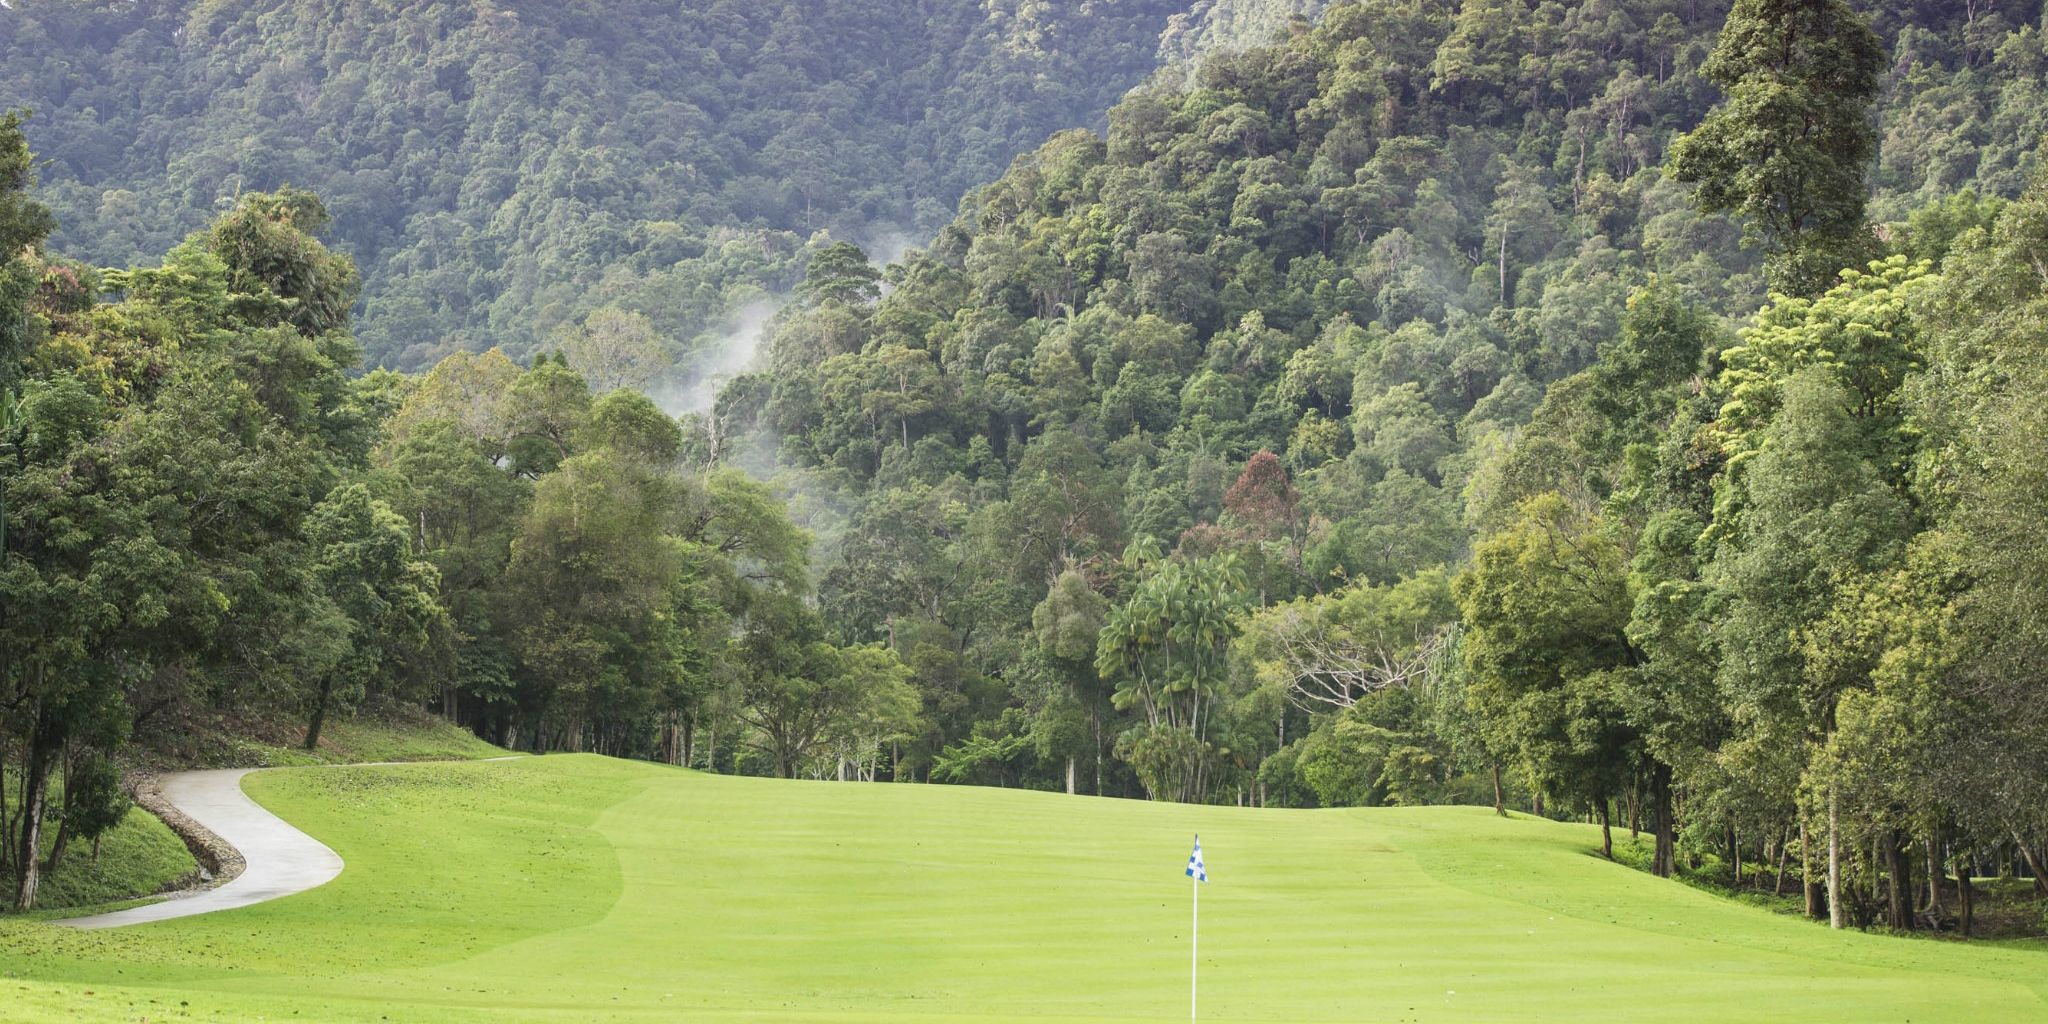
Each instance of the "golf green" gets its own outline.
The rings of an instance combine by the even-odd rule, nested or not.
[[[1183,806],[962,787],[817,783],[722,777],[578,754],[503,762],[282,770],[251,775],[245,787],[256,799],[333,847],[348,863],[339,879],[319,889],[248,909],[110,931],[76,932],[22,919],[0,923],[0,1020],[75,1021],[1174,1021],[1188,1018],[1190,880],[1181,874],[1193,834],[1200,832],[1211,881],[1201,892],[1201,1019],[1217,1021],[1763,1021],[2036,1022],[2048,1019],[2048,950],[2038,945],[1960,944],[1828,931],[1610,864],[1593,854],[1593,830],[1465,808],[1292,811]]]

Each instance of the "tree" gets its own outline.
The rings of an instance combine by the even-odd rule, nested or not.
[[[1598,520],[1585,518],[1554,493],[1524,501],[1510,527],[1478,543],[1470,566],[1455,579],[1454,591],[1465,626],[1461,652],[1471,676],[1467,695],[1492,748],[1517,755],[1538,791],[1578,800],[1607,820],[1609,803],[1633,766],[1636,739],[1621,709],[1619,676],[1632,670],[1639,659],[1625,633],[1628,605],[1622,553]]]
[[[504,450],[515,472],[533,479],[553,470],[576,453],[575,442],[584,432],[591,404],[590,388],[581,376],[561,362],[543,357],[525,372],[509,382],[497,407],[495,420],[502,432]]]
[[[95,749],[74,758],[65,775],[63,815],[59,832],[52,846],[46,867],[54,873],[72,841],[91,843],[94,859],[98,860],[101,838],[124,819],[134,803],[122,785],[121,768],[112,758]]]
[[[349,257],[328,251],[315,237],[330,224],[325,205],[311,192],[287,187],[274,193],[251,193],[241,197],[233,209],[196,241],[228,266],[230,296],[243,320],[261,324],[284,323],[311,337],[345,327],[360,284],[355,265]]]
[[[1920,364],[1918,326],[1911,312],[1915,298],[1937,282],[1926,264],[1911,264],[1897,256],[1870,264],[1866,271],[1844,270],[1839,283],[1815,299],[1783,298],[1760,311],[1753,326],[1742,332],[1741,344],[1724,351],[1721,383],[1727,398],[1721,413],[1722,428],[1731,435],[1730,450],[1740,455],[1751,436],[1770,421],[1780,403],[1779,390],[1797,374],[1810,367],[1845,391],[1845,413],[1866,424],[1873,438],[1897,427],[1898,410],[1893,397],[1910,372]]]
[[[420,658],[431,641],[445,629],[445,613],[439,601],[439,575],[430,563],[412,558],[411,541],[405,522],[361,484],[348,484],[328,495],[307,519],[307,540],[314,552],[312,572],[322,592],[343,620],[330,668],[320,674],[311,698],[304,748],[316,749],[328,711],[337,702],[352,703],[381,689],[393,689],[387,680],[403,672],[406,661]]]
[[[799,288],[801,294],[815,302],[833,301],[845,306],[860,307],[873,302],[880,294],[879,283],[881,275],[861,248],[849,242],[835,242],[817,251],[806,267],[803,281]]]
[[[1099,458],[1078,435],[1062,430],[1043,434],[1026,449],[1011,480],[1011,503],[1016,539],[1025,546],[1029,575],[1049,582],[1062,568],[1113,546],[1118,538],[1118,510],[1121,504],[1116,480],[1105,471]]]
[[[22,131],[26,113],[17,111],[0,115],[0,407],[9,405],[31,340],[27,301],[36,284],[36,272],[25,256],[40,245],[56,224],[46,208],[30,197],[35,183],[32,157]]]
[[[1327,531],[1313,538],[1303,560],[1310,579],[1319,589],[1329,581],[1349,580],[1383,584],[1460,560],[1471,538],[1460,520],[1461,511],[1456,495],[1403,471],[1394,470],[1367,491],[1364,508],[1330,525]]]
[[[1100,682],[1095,670],[1094,657],[1102,628],[1107,620],[1108,602],[1090,586],[1087,577],[1072,568],[1062,571],[1048,589],[1046,597],[1032,609],[1031,622],[1039,650],[1060,673],[1065,699],[1042,711],[1043,727],[1038,730],[1043,754],[1064,754],[1066,792],[1074,795],[1076,788],[1077,749],[1083,739],[1092,743],[1091,757],[1100,760],[1102,695],[1095,692]],[[1087,710],[1089,736],[1063,735],[1061,713],[1076,706]],[[1101,775],[1098,763],[1095,791],[1101,793]]]
[[[643,389],[669,367],[671,360],[652,321],[644,314],[609,306],[591,312],[577,328],[559,327],[550,340],[598,394],[621,388]]]
[[[1279,458],[1270,452],[1262,450],[1254,454],[1224,497],[1225,511],[1247,535],[1261,541],[1279,539],[1298,541],[1300,495],[1289,480]]]
[[[655,726],[654,716],[662,688],[674,678],[688,654],[675,612],[679,590],[690,582],[685,551],[676,536],[679,481],[631,455],[604,447],[569,459],[537,481],[530,510],[519,525],[498,590],[500,630],[516,659],[520,719],[526,742],[535,749],[585,749],[593,743],[606,752],[632,751]]]
[[[1356,401],[1353,422],[1358,449],[1386,471],[1398,471],[1433,482],[1439,478],[1438,462],[1452,450],[1453,442],[1440,414],[1424,400],[1417,384],[1405,383],[1372,397],[1362,397]]]
[[[28,196],[34,185],[33,160],[22,131],[25,113],[12,111],[0,116],[0,459],[18,443],[17,385],[39,322],[30,316],[27,302],[36,284],[36,273],[27,255],[41,244],[55,223],[46,209]],[[5,558],[8,514],[8,474],[0,473],[0,558]],[[4,628],[5,609],[0,609],[0,628]]]
[[[869,673],[847,671],[844,655],[826,642],[816,613],[789,595],[769,595],[750,608],[741,632],[731,641],[734,667],[739,679],[739,718],[754,731],[749,742],[771,757],[776,775],[793,779],[807,756],[837,730],[841,730],[868,705]]]
[[[1508,267],[1511,250],[1519,255],[1546,253],[1555,242],[1555,215],[1542,182],[1532,170],[1520,164],[1509,164],[1497,188],[1488,220],[1489,249],[1496,263],[1496,296],[1500,304],[1509,305],[1513,298],[1509,285]]]
[[[1298,599],[1257,611],[1247,621],[1235,643],[1235,652],[1249,663],[1262,684],[1278,687],[1290,702],[1305,710],[1344,709],[1384,689],[1421,684],[1425,674],[1438,669],[1458,615],[1451,593],[1448,573],[1441,569],[1416,575],[1391,585],[1356,584],[1330,594]]]
[[[839,686],[857,692],[857,700],[851,710],[831,725],[827,744],[837,752],[838,778],[843,782],[850,767],[858,770],[870,781],[875,775],[875,763],[889,744],[914,736],[918,730],[919,698],[911,680],[911,672],[894,651],[880,644],[867,644],[839,649],[842,676]]]
[[[897,419],[902,444],[907,450],[911,445],[910,421],[932,411],[940,405],[942,384],[927,351],[888,344],[875,355],[890,379],[888,387],[868,392],[861,401],[878,414]]]
[[[1249,603],[1243,572],[1228,555],[1197,560],[1160,562],[1144,575],[1125,603],[1111,610],[1098,637],[1096,672],[1117,685],[1111,700],[1120,709],[1137,708],[1145,717],[1119,740],[1119,754],[1132,765],[1153,797],[1186,802],[1204,800],[1215,765],[1211,738],[1230,701],[1225,691],[1228,646],[1236,631],[1234,616]]]
[[[581,427],[576,442],[580,448],[607,448],[641,459],[654,466],[666,466],[676,459],[682,447],[683,435],[680,426],[651,400],[637,391],[622,389],[607,392],[590,406],[588,419]]]
[[[1864,685],[1864,675],[1837,661],[1811,660],[1799,645],[1841,596],[1843,586],[1860,574],[1885,570],[1902,554],[1913,524],[1911,511],[1872,458],[1882,440],[1850,413],[1856,404],[1821,366],[1795,374],[1784,390],[1784,407],[1762,435],[1754,457],[1729,467],[1715,525],[1726,530],[1704,579],[1726,596],[1717,633],[1724,648],[1743,652],[1743,657],[1722,659],[1718,669],[1722,697],[1738,709],[1737,731],[1826,743],[1836,727],[1836,711],[1844,691]],[[1838,927],[1843,919],[1837,858],[1841,845],[1838,789],[1824,785],[1809,792],[1808,817],[1825,813],[1831,855],[1829,904]],[[1765,780],[1786,790],[1792,780]]]
[[[1701,73],[1723,89],[1727,102],[1671,146],[1671,168],[1677,180],[1694,185],[1699,203],[1705,210],[1731,212],[1743,219],[1749,239],[1771,251],[1773,286],[1793,295],[1813,295],[1825,290],[1839,267],[1850,264],[1866,249],[1864,174],[1875,153],[1877,138],[1868,112],[1886,62],[1882,46],[1863,18],[1844,0],[1737,0]]]
[[[1131,256],[1130,281],[1136,298],[1144,311],[1158,314],[1175,323],[1199,326],[1207,323],[1214,310],[1213,263],[1205,254],[1191,251],[1186,240],[1177,234],[1153,233],[1140,237]]]

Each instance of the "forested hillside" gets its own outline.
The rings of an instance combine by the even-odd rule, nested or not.
[[[723,772],[1023,786],[1156,799],[1302,806],[1482,802],[1648,830],[1658,874],[1715,857],[1733,884],[1806,889],[1806,911],[1847,923],[1971,928],[1973,870],[2043,872],[2048,562],[2037,442],[2048,401],[2038,342],[2048,301],[2048,188],[2036,149],[2048,111],[2040,5],[1766,0],[1567,4],[1518,0],[1351,0],[1297,20],[1294,4],[1206,4],[1175,24],[1199,63],[1146,85],[1109,110],[1105,132],[1061,131],[968,197],[953,220],[884,271],[847,241],[772,246],[699,226],[791,216],[740,204],[798,193],[743,188],[672,237],[614,236],[636,273],[552,259],[548,232],[609,229],[566,170],[552,214],[496,195],[450,236],[525,276],[489,285],[515,305],[462,323],[455,352],[426,372],[353,374],[358,290],[376,350],[379,286],[335,247],[321,197],[291,189],[246,193],[163,255],[105,272],[61,256],[34,196],[80,201],[62,166],[33,194],[19,138],[3,139],[8,410],[5,732],[26,804],[47,799],[53,774],[91,781],[132,736],[173,731],[187,709],[263,708],[301,716],[315,744],[324,716],[379,700],[430,704],[502,744],[656,757]],[[767,268],[792,284],[756,365],[680,421],[643,396],[686,305]],[[515,193],[553,136],[522,127],[472,172]],[[805,201],[850,225],[888,207],[827,189]],[[41,816],[8,822],[18,875],[32,878]],[[1240,53],[1237,28],[1270,24],[1285,37]],[[149,189],[202,188],[217,175],[178,172]],[[730,167],[769,158],[735,134]],[[378,209],[373,188],[335,206]],[[461,39],[496,38],[483,14]]]
[[[1657,871],[1713,850],[1732,868],[1761,859],[1819,886],[1832,849],[1846,916],[1912,924],[1910,877],[1974,849],[2035,857],[2048,804],[2032,765],[2046,749],[2039,674],[2024,670],[2039,609],[2020,564],[2043,548],[2010,532],[2037,496],[2016,445],[2025,414],[2041,193],[2007,207],[2037,175],[2043,56],[2037,8],[1891,4],[1863,16],[1842,3],[1737,4],[1640,4],[1408,3],[1339,3],[1277,48],[1208,60],[1192,81],[1144,88],[1111,111],[1108,134],[1063,133],[976,195],[933,244],[888,270],[888,295],[813,262],[811,296],[773,324],[766,368],[729,386],[695,444],[781,481],[818,535],[819,608],[839,642],[884,642],[901,653],[924,700],[916,733],[890,746],[898,775],[1188,799],[1340,804],[1515,799],[1653,830]]]
[[[956,200],[1054,130],[1089,123],[1154,66],[1159,32],[1182,4],[1161,0],[1051,4],[947,0],[913,5],[865,0],[687,3],[605,0],[540,3],[95,2],[27,0],[0,6],[0,109],[26,106],[61,249],[100,265],[150,260],[245,193],[293,185],[317,191],[334,217],[333,234],[362,267],[360,338],[370,364],[420,369],[448,352],[501,346],[524,358],[556,332],[607,306],[645,316],[674,359],[702,347],[749,295],[789,285],[808,235],[822,229],[887,252],[951,219]]]

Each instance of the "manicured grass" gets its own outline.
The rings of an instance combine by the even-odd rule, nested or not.
[[[1187,1018],[1189,884],[1181,874],[1191,834],[1200,830],[1213,883],[1201,893],[1204,1021],[2039,1021],[2048,1018],[2048,950],[2038,945],[1955,944],[1835,933],[1605,862],[1591,852],[1594,830],[1461,808],[1292,812],[1174,806],[1000,790],[730,779],[582,755],[505,762],[261,773],[247,783],[255,797],[336,848],[350,866],[329,886],[255,908],[110,932],[74,933],[27,921],[0,922],[0,1018],[25,1020],[640,1021],[1173,1021]]]

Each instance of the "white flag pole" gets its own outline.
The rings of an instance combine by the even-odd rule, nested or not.
[[[1201,881],[1198,877],[1190,877],[1193,894],[1193,913],[1191,933],[1191,999],[1190,1014],[1191,1024],[1197,1019],[1198,975],[1199,890]]]

